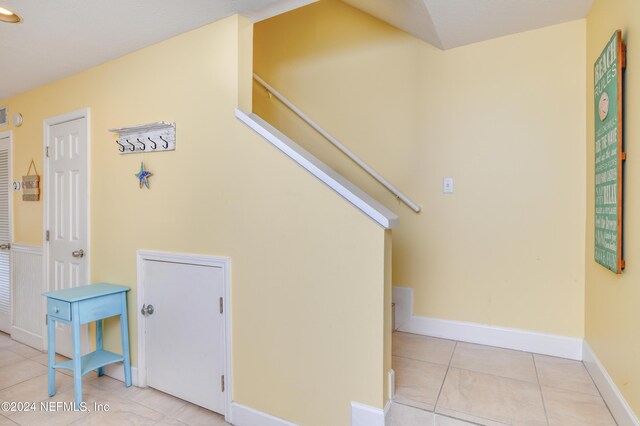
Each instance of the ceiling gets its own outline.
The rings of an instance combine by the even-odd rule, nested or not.
[[[73,74],[147,46],[234,14],[239,13],[255,21],[261,20],[313,2],[314,0],[82,0],[0,0],[0,6],[9,9],[23,18],[23,22],[18,24],[0,23],[0,100],[4,99],[38,86]]]
[[[448,49],[498,37],[570,21],[586,17],[592,5],[592,0],[342,0],[345,2],[442,49]]]
[[[256,22],[317,1],[312,0],[110,0],[0,0],[0,5],[19,14],[24,20],[19,24],[0,24],[0,100],[4,99],[38,86],[73,74],[147,46],[234,14],[239,13]],[[505,35],[586,17],[593,0],[342,0],[444,50]]]

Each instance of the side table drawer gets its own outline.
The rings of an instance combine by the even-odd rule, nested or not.
[[[62,301],[54,299],[48,298],[47,309],[47,314],[51,317],[58,318],[63,320],[70,321],[71,319],[70,306],[69,302]]]

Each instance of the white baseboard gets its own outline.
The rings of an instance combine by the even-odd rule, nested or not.
[[[351,426],[385,426],[386,416],[390,407],[390,401],[388,401],[384,409],[377,408],[355,402],[351,402]]]
[[[640,426],[640,422],[618,388],[586,341],[585,340],[583,351],[583,361],[613,416],[619,426]]]
[[[104,374],[110,377],[120,381],[124,382],[124,371],[123,364],[111,364],[103,367]],[[131,366],[132,386],[139,386],[138,375],[138,368]]]
[[[577,360],[582,360],[583,339],[575,337],[569,337],[517,329],[506,328],[467,322],[447,320],[416,316],[412,315],[413,307],[413,288],[393,286],[393,301],[396,305],[396,317],[395,321],[397,330],[417,334],[485,345],[530,352]]]
[[[33,333],[15,326],[11,326],[11,337],[12,339],[24,344],[42,351],[42,350],[46,350],[42,336],[37,335]]]
[[[259,411],[232,401],[231,405],[233,425],[238,426],[298,426],[293,423],[287,421]]]

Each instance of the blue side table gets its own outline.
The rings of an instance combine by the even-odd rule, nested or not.
[[[102,283],[43,293],[47,299],[48,335],[48,386],[49,396],[55,396],[55,369],[60,368],[72,370],[74,374],[74,395],[76,407],[82,402],[82,376],[90,371],[97,370],[99,376],[103,375],[103,367],[110,364],[123,361],[126,388],[131,386],[131,377],[126,294],[130,289],[124,286]],[[55,363],[55,325],[57,321],[72,325],[73,358],[67,362]],[[103,350],[103,319],[120,315],[122,345],[123,355]],[[96,321],[96,351],[81,357],[80,338],[80,325],[88,323]]]

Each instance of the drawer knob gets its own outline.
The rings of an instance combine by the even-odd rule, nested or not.
[[[54,310],[55,313],[59,313],[60,312],[60,308],[59,307],[55,307]]]

